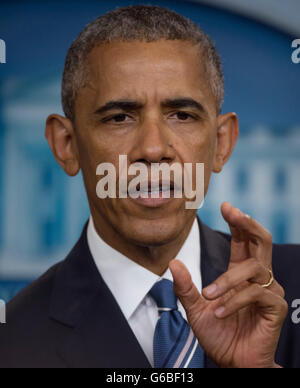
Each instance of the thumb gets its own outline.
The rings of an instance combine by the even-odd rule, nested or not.
[[[183,263],[178,260],[173,260],[169,263],[169,267],[173,276],[174,286],[174,290],[177,296],[181,302],[183,306],[186,311],[187,315],[193,313],[198,313],[201,309],[202,305],[204,305],[204,299],[199,292],[196,287],[192,280],[191,276],[189,272]]]

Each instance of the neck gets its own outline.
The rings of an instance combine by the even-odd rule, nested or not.
[[[143,246],[125,239],[116,229],[109,225],[109,229],[105,226],[106,222],[96,214],[92,212],[94,224],[97,234],[109,245],[116,250],[133,261],[159,276],[163,275],[169,266],[169,262],[176,257],[187,238],[191,230],[195,217],[191,218],[190,222],[186,225],[183,231],[171,241],[165,244],[157,246]]]

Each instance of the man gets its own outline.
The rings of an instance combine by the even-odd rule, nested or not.
[[[215,48],[207,36],[190,21],[166,9],[149,6],[135,6],[112,11],[89,24],[74,42],[67,55],[62,88],[62,101],[66,117],[52,115],[47,119],[46,136],[56,160],[68,175],[73,176],[82,171],[91,213],[91,218],[80,239],[65,261],[59,263],[10,302],[7,307],[7,324],[0,327],[0,367],[7,367],[222,367],[256,367],[267,368],[300,366],[300,357],[296,347],[300,342],[299,330],[287,317],[287,303],[284,298],[284,289],[288,304],[300,294],[297,278],[299,250],[297,246],[273,246],[270,234],[254,220],[228,203],[222,205],[222,215],[229,225],[232,236],[214,232],[197,219],[196,210],[185,210],[186,198],[155,198],[150,185],[146,198],[99,198],[96,189],[99,178],[96,174],[97,167],[103,163],[112,163],[118,172],[120,155],[127,155],[129,166],[138,163],[150,169],[153,164],[204,163],[204,191],[206,195],[212,173],[219,173],[230,157],[238,137],[238,121],[235,113],[221,114],[224,91],[221,63]],[[120,175],[115,179],[120,186]]]

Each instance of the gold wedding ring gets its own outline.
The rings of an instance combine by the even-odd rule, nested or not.
[[[273,273],[272,271],[268,269],[270,275],[270,279],[269,282],[263,285],[261,285],[261,287],[266,288],[270,287],[273,283],[274,282],[274,278]]]

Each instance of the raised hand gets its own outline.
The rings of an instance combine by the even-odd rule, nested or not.
[[[170,267],[174,280],[174,289],[186,311],[189,323],[206,354],[220,367],[249,368],[267,368],[278,367],[275,363],[274,359],[282,325],[286,317],[288,308],[284,298],[284,292],[281,286],[272,277],[272,236],[261,225],[228,203],[224,203],[221,210],[224,218],[230,228],[232,235],[230,264],[227,272],[223,274],[217,279],[200,294],[192,281],[189,273],[184,264],[177,260],[170,261]]]

